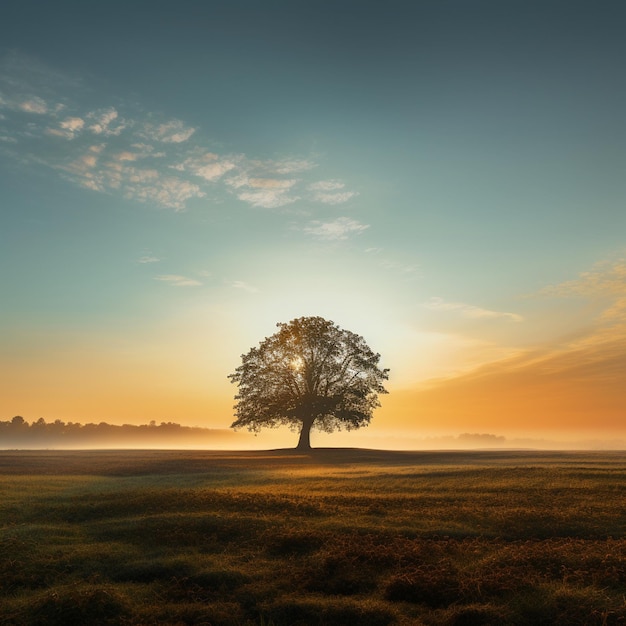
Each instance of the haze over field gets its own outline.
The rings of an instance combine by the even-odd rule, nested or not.
[[[363,445],[369,447],[455,447],[462,433],[490,435],[475,445],[624,447],[626,407],[626,163],[625,4],[619,1],[593,0],[321,2],[235,0],[227,3],[144,1],[95,5],[76,1],[5,0],[0,29],[0,419],[147,424],[152,420],[223,430],[231,425],[234,388],[226,379],[250,348],[294,317],[319,315],[363,336],[391,372],[388,391],[367,430],[313,438],[313,445]],[[295,444],[289,431],[245,438],[247,448]]]

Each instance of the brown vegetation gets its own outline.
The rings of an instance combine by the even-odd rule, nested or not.
[[[318,450],[306,455],[289,452],[210,453],[204,452],[0,452],[0,624],[205,624],[247,626],[434,624],[465,625],[618,624],[626,622],[626,520],[622,503],[626,491],[625,454],[561,453],[385,453],[355,450]]]

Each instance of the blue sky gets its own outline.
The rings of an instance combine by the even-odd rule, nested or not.
[[[429,379],[448,380],[512,359],[550,358],[595,342],[624,293],[622,274],[625,238],[625,8],[622,2],[533,1],[363,2],[110,2],[106,4],[7,0],[0,29],[0,315],[6,390],[1,408],[7,416],[143,422],[164,417],[199,425],[228,426],[233,392],[225,378],[241,354],[283,322],[300,315],[321,314],[364,336],[392,370],[390,388],[415,394]],[[414,398],[400,409],[391,398],[380,413],[392,426],[437,425]],[[445,427],[466,429],[479,424],[458,407]],[[612,335],[622,341],[622,316],[613,317]],[[615,387],[615,411],[626,405]],[[565,413],[552,426],[568,422]]]

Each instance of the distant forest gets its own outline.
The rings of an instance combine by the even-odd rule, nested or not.
[[[171,422],[162,422],[158,424],[154,421],[144,425],[114,425],[104,422],[83,424],[58,420],[47,423],[43,417],[29,424],[22,416],[15,416],[9,421],[0,421],[0,448],[23,447],[39,448],[44,447],[72,447],[141,446],[160,446],[167,447],[177,445],[208,445],[217,441],[232,437],[233,433],[227,430],[184,426]]]

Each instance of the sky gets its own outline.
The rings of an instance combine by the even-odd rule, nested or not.
[[[218,428],[231,426],[235,389],[227,379],[245,352],[276,330],[276,323],[318,314],[363,337],[391,371],[387,394],[368,429],[319,441],[412,447],[427,437],[480,433],[565,441],[626,439],[626,74],[626,5],[620,1],[541,0],[283,1],[270,0],[110,2],[4,0],[0,27],[0,417],[141,424],[152,420]],[[259,447],[278,440],[270,434],[257,437]]]

